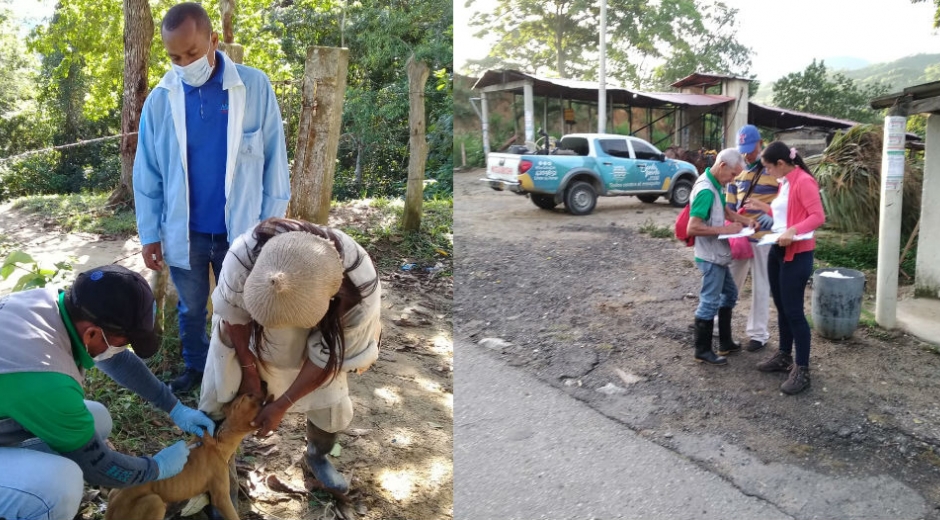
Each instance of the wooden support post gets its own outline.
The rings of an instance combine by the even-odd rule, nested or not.
[[[408,183],[402,221],[402,228],[406,231],[416,231],[420,228],[422,209],[424,181],[424,172],[428,150],[428,144],[426,138],[425,105],[425,85],[429,75],[429,68],[424,62],[416,61],[413,54],[407,62],[407,73],[409,81],[409,123],[410,133]]]
[[[291,183],[291,198],[288,210],[288,216],[323,225],[327,224],[331,201],[336,157],[341,127],[348,61],[348,49],[312,46],[308,48],[302,90],[302,103],[298,127],[298,138]]]

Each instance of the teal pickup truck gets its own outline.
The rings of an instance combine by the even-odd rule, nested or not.
[[[610,134],[571,134],[563,137],[550,154],[521,153],[490,153],[487,157],[487,178],[482,180],[498,191],[508,190],[521,195],[528,195],[535,205],[543,209],[552,209],[562,202],[573,215],[587,215],[594,210],[598,196],[632,195],[649,204],[664,195],[674,207],[683,207],[688,203],[693,184],[699,173],[691,163],[667,158],[655,147],[642,139],[630,136]]]

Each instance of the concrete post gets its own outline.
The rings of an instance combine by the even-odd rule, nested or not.
[[[927,119],[926,142],[920,221],[915,273],[915,294],[936,298],[940,298],[940,265],[937,261],[940,256],[940,114],[928,114]]]
[[[533,90],[531,82],[526,82],[523,87],[524,99],[524,116],[525,138],[526,141],[535,141],[534,114],[534,107]]]
[[[737,131],[748,123],[749,82],[744,80],[735,80],[726,80],[723,84],[723,95],[735,98],[736,99],[726,106],[724,117],[724,147],[737,147]]]
[[[597,133],[606,133],[606,41],[607,19],[607,0],[600,0],[600,22],[599,33],[600,53],[599,76],[598,105],[598,113],[605,116],[598,119],[598,128]]]
[[[896,326],[897,293],[898,285],[901,217],[905,156],[906,110],[896,107],[885,120],[883,154],[881,169],[881,185],[878,245],[878,260],[875,315],[877,323],[882,327],[890,329]]]
[[[482,135],[484,156],[490,152],[488,116],[488,104],[486,92],[481,92],[481,96],[482,128]]]

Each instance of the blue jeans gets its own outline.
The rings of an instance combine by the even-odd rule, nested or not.
[[[724,307],[733,308],[737,299],[738,291],[730,271],[729,267],[705,261],[696,261],[696,265],[702,273],[702,287],[700,293],[700,301],[695,313],[696,319],[713,320],[718,313],[718,309]]]
[[[209,295],[209,269],[211,268],[217,281],[229,246],[226,234],[206,234],[190,231],[190,270],[170,266],[170,274],[179,296],[178,307],[178,320],[183,359],[187,368],[204,371],[209,343],[207,332],[207,306]]]
[[[0,448],[0,503],[0,518],[48,520],[70,520],[77,514],[83,494],[84,482],[82,471],[76,462],[55,453],[39,439],[31,438],[12,446]],[[112,420],[106,408],[99,403],[86,400],[85,404],[93,415],[96,433],[103,439],[109,436],[112,426]],[[20,427],[10,419],[0,420],[0,428],[9,433]]]
[[[788,354],[792,352],[795,343],[796,348],[795,363],[799,366],[808,367],[811,337],[810,328],[804,312],[804,297],[806,285],[813,271],[814,250],[796,254],[791,262],[784,262],[785,248],[772,244],[768,260],[768,275],[771,292],[778,316],[779,340],[779,350]]]

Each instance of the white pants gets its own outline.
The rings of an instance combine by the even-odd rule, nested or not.
[[[768,326],[770,303],[770,289],[767,268],[770,246],[758,246],[754,243],[750,243],[754,256],[749,259],[733,260],[729,267],[733,278],[740,294],[749,272],[751,273],[751,308],[748,319],[746,332],[750,339],[766,343],[769,338]]]

